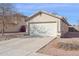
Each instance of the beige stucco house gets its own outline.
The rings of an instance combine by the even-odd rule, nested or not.
[[[5,32],[10,33],[20,32],[20,30],[22,26],[26,26],[25,19],[26,21],[27,16],[26,16],[19,14],[15,14],[11,15],[6,15],[4,19],[4,32],[7,33]],[[1,33],[3,29],[3,25],[2,27],[3,23],[3,16],[0,15],[0,31]]]
[[[27,25],[26,32],[27,33],[31,36],[59,36],[59,37],[64,35],[64,34],[68,32],[68,28],[69,24],[68,23],[65,19],[64,17],[57,15],[49,13],[45,11],[40,11],[36,13],[29,17],[26,22]]]

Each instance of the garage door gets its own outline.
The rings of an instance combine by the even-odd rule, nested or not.
[[[56,36],[57,34],[57,23],[31,23],[30,26],[29,30],[30,28],[30,35],[33,36]]]

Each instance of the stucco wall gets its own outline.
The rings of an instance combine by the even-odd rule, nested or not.
[[[22,25],[26,25],[22,22],[21,24],[21,22],[15,25],[11,25],[13,24],[9,25],[8,23],[7,28],[5,28],[5,32],[19,32]]]
[[[43,14],[39,15],[38,15],[33,18],[29,21],[28,20],[28,24],[30,23],[34,23],[38,22],[36,23],[43,22],[48,22],[48,23],[52,22],[56,22],[58,24],[52,28],[56,28],[54,27],[58,28],[55,30],[57,30],[57,34],[60,35],[60,24],[59,26],[60,22],[59,23],[60,19],[53,17],[49,15],[41,13]],[[58,32],[59,30],[59,34]],[[52,27],[52,26],[51,25],[51,27]],[[29,30],[29,29],[28,28],[28,30]]]
[[[4,32],[19,32],[22,25],[25,25],[26,26],[25,18],[21,17],[21,15],[18,19],[16,16],[11,20],[11,19],[6,20],[8,19],[6,19],[5,23],[6,21],[4,28]],[[0,18],[0,33],[2,30],[2,21],[1,23],[2,20]],[[12,21],[9,21],[10,20]]]
[[[61,33],[61,21],[62,20],[58,19],[57,24],[58,33],[57,35],[59,38],[62,34]]]
[[[53,17],[43,13],[40,15],[38,15],[31,19],[29,22],[53,22],[53,21],[57,22],[58,18]]]
[[[2,24],[0,22],[0,33],[2,29]]]

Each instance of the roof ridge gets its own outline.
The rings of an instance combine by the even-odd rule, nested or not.
[[[53,17],[60,19],[66,23],[67,25],[68,23],[65,19],[65,17],[53,14],[54,13],[50,13],[46,11],[41,10],[39,11],[38,11],[31,15],[28,19],[29,20],[35,16],[41,14],[39,13],[44,13]]]
[[[34,17],[33,16],[38,14],[43,13],[47,14],[60,19],[63,19],[65,17],[57,15],[43,10],[39,10],[41,11],[36,11],[35,13],[30,16],[30,17]]]

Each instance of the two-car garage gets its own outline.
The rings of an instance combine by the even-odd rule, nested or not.
[[[57,34],[57,23],[55,22],[49,22],[51,23],[43,22],[45,23],[41,22],[36,22],[38,23],[30,23],[30,25],[29,30],[30,28],[29,32],[30,30],[30,35],[33,36],[56,36]]]
[[[27,31],[30,36],[37,36],[35,37],[40,36],[58,36],[59,37],[63,35],[64,32],[64,34],[68,32],[68,26],[69,26],[65,19],[61,16],[56,15],[45,12],[39,12],[35,14],[30,17],[29,18],[28,20],[30,21],[27,21],[28,29],[28,31]]]

